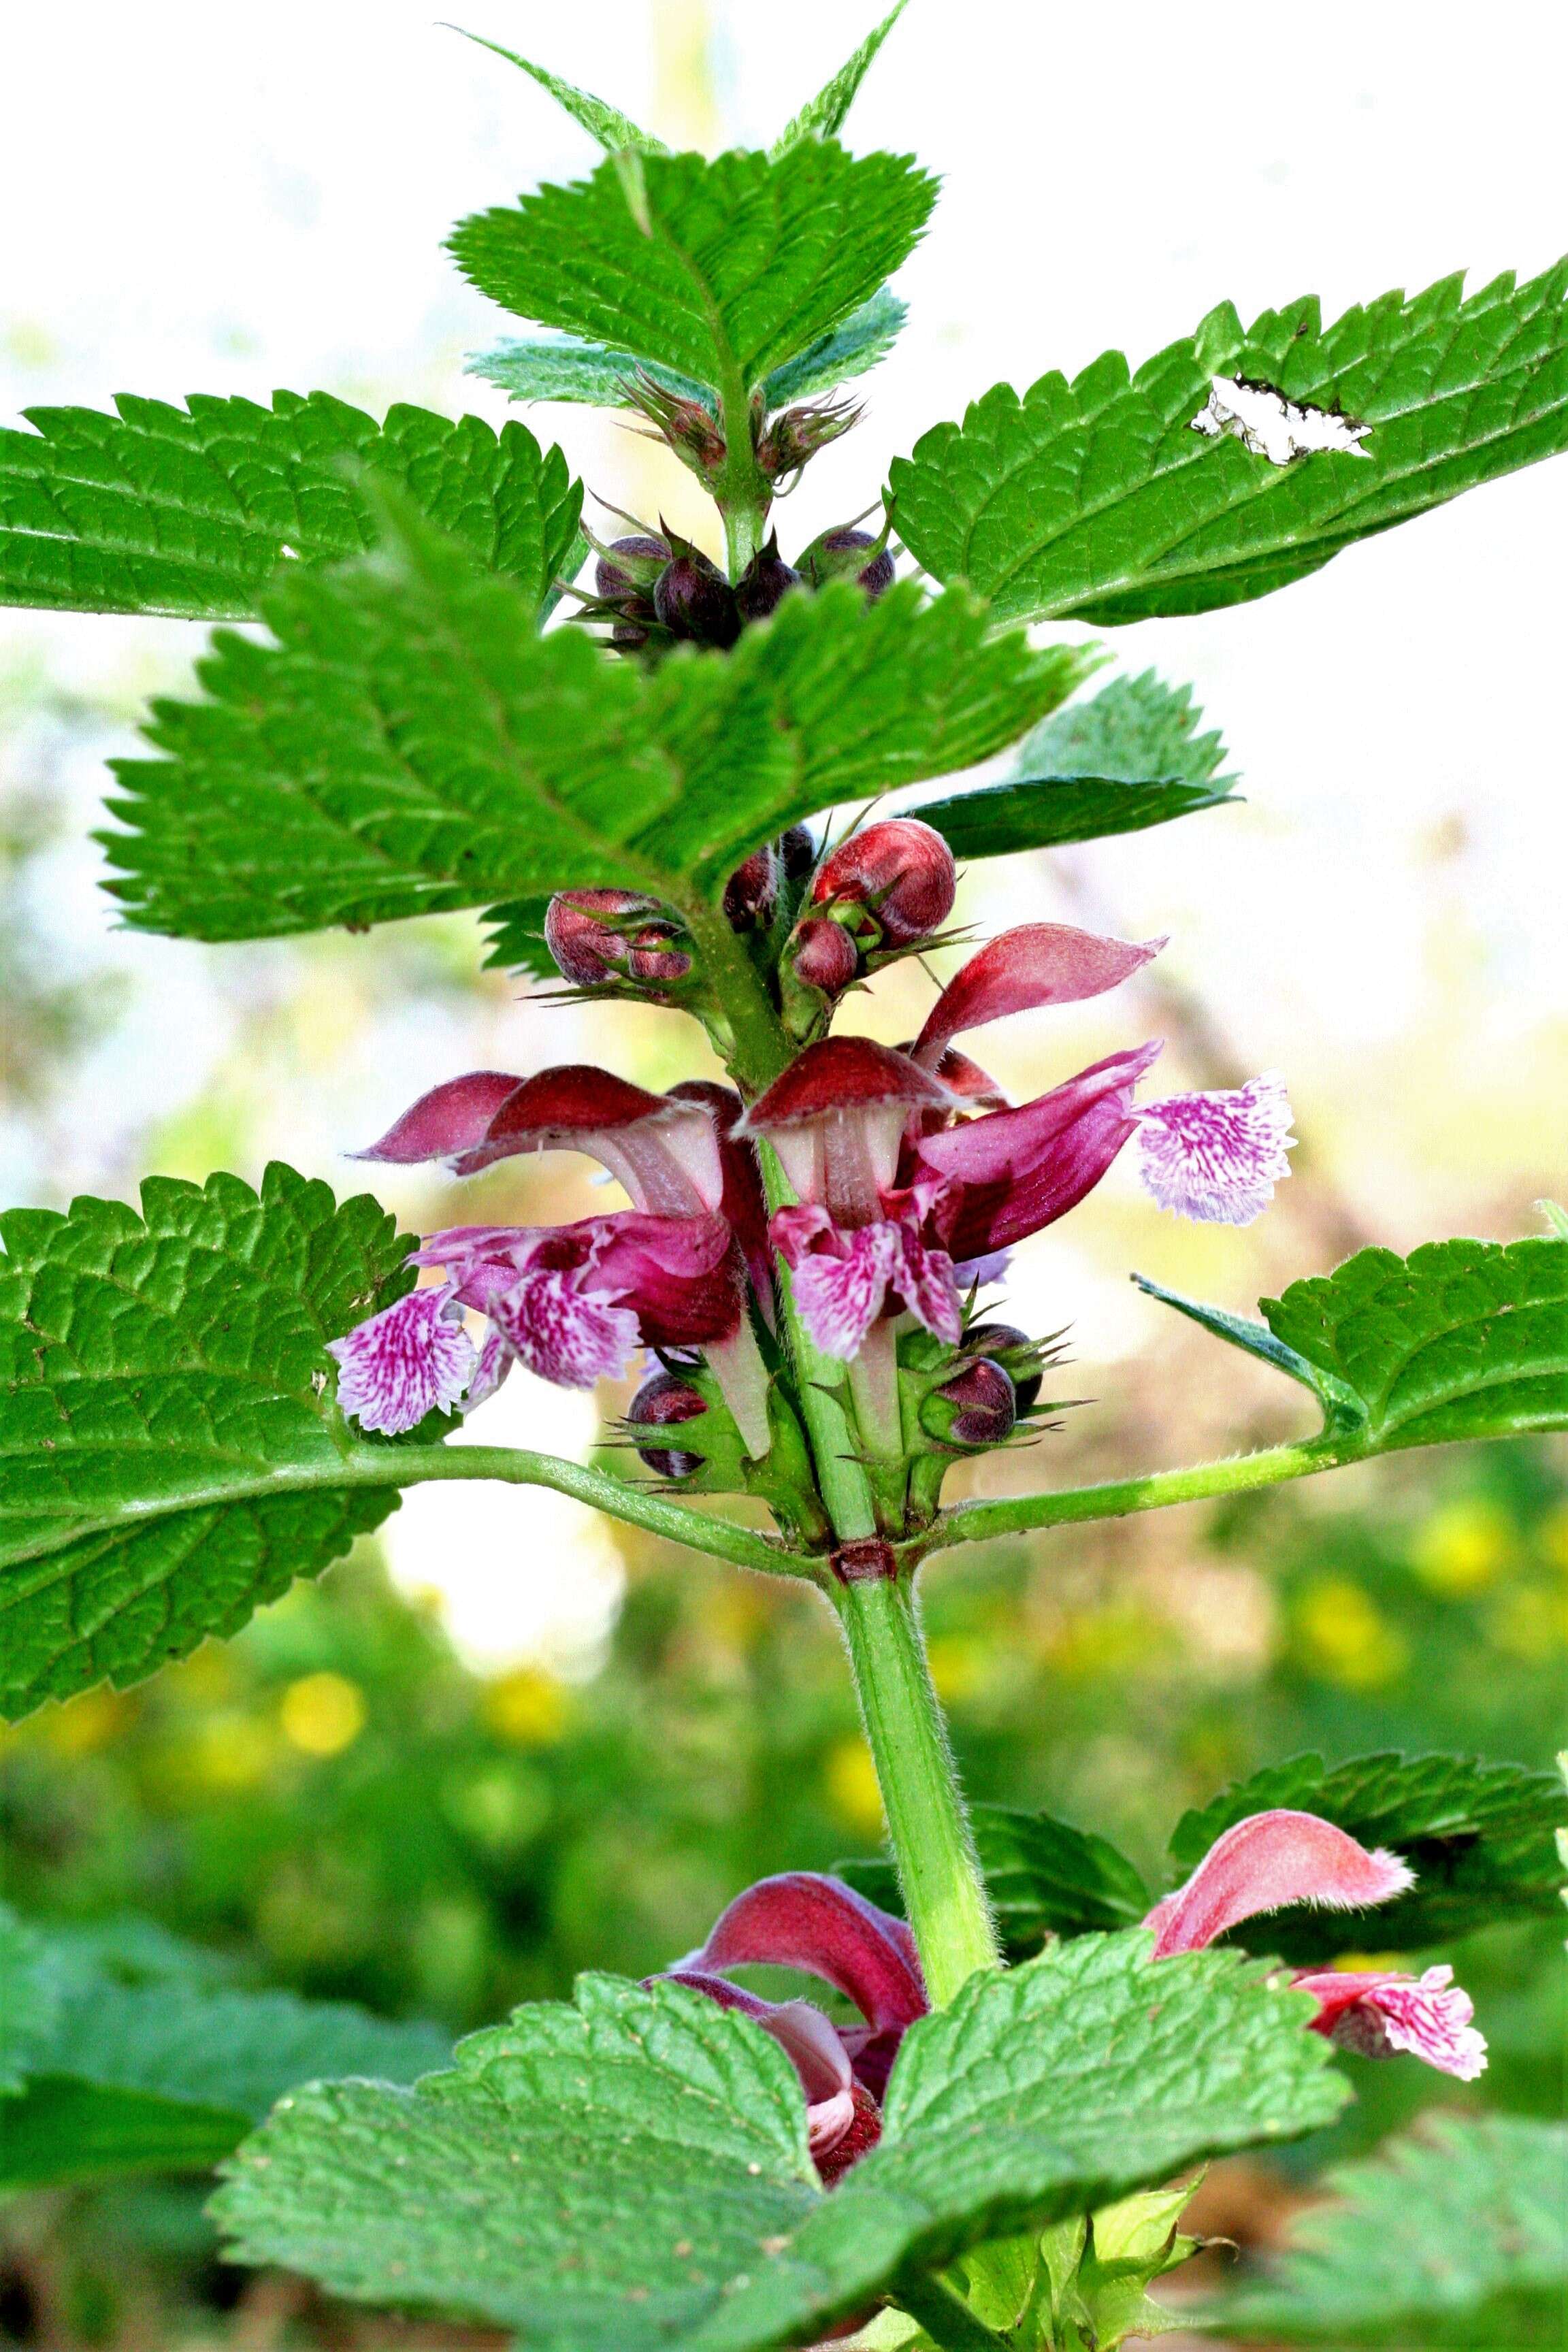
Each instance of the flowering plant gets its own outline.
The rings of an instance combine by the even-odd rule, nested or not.
[[[871,510],[784,554],[776,503],[857,422],[842,388],[886,357],[904,315],[886,282],[923,233],[936,189],[907,157],[850,154],[837,134],[895,11],[765,154],[674,155],[612,108],[519,58],[605,151],[593,176],[462,222],[451,247],[474,285],[544,333],[476,363],[513,394],[628,409],[693,471],[716,509],[711,552],[647,516],[584,521],[582,488],[529,432],[395,408],[380,425],[327,396],[43,413],[5,442],[0,587],[16,603],[267,623],[216,638],[197,700],[157,705],[105,835],[125,920],[153,932],[226,940],[486,906],[499,958],[573,999],[675,1008],[700,1024],[717,1064],[661,1092],[584,1064],[447,1076],[359,1155],[377,1166],[446,1162],[459,1179],[539,1150],[586,1154],[626,1200],[564,1225],[473,1223],[402,1238],[376,1205],[271,1168],[258,1195],[232,1176],[4,1220],[0,1679],[8,1712],[148,1674],[333,1559],[419,1481],[479,1477],[555,1487],[700,1552],[812,1585],[840,1619],[887,1820],[888,1860],[740,1889],[699,1951],[519,2011],[410,2089],[351,2078],[297,2089],[233,2158],[215,2206],[239,2260],[285,2262],[346,2294],[511,2326],[525,2344],[754,2351],[863,2331],[866,2344],[1103,2348],[1168,2324],[1147,2286],[1192,2254],[1179,2179],[1209,2155],[1310,2132],[1350,2095],[1335,2048],[1477,2077],[1486,2045],[1448,1963],[1340,1965],[1371,1934],[1417,1958],[1474,1921],[1539,1908],[1558,1796],[1537,1777],[1428,1759],[1292,1764],[1211,1807],[1183,1884],[1155,1895],[1104,1842],[1037,1815],[1005,1817],[1038,1925],[1013,1948],[957,1780],[920,1631],[916,1577],[932,1554],[987,1537],[1239,1492],[1405,1447],[1568,1427],[1568,1217],[1531,1239],[1366,1251],[1243,1318],[1179,1297],[1170,1304],[1310,1392],[1318,1433],[1264,1451],[1105,1485],[943,1503],[949,1471],[1037,1436],[1059,1337],[1016,1328],[993,1303],[1009,1254],[1081,1204],[1125,1151],[1163,1210],[1226,1226],[1250,1223],[1289,1173],[1291,1108],[1277,1072],[1216,1091],[1151,1092],[1159,1041],[1140,1038],[1016,1105],[967,1049],[990,1023],[1114,992],[1163,947],[1029,921],[974,946],[900,1045],[837,1026],[846,1003],[890,967],[950,944],[961,865],[1175,821],[1226,798],[1180,724],[1152,771],[1126,688],[1093,700],[1094,765],[1067,763],[1049,727],[1097,657],[1028,635],[1032,624],[1199,613],[1280,587],[1362,537],[1563,444],[1564,275],[1380,302],[1324,330],[1310,301],[1242,325],[1227,307],[1132,375],[1121,357],[984,398],[920,439]],[[573,1389],[637,1375],[617,1433],[645,1475],[447,1439],[518,1365]],[[807,1972],[857,2016],[737,1982],[755,1965]],[[926,789],[1023,745],[1002,781]],[[1275,2335],[1314,2330],[1289,2298],[1268,2306]]]

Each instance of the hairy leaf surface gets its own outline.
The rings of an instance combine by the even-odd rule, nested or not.
[[[609,659],[579,631],[536,635],[510,589],[406,515],[389,549],[361,567],[327,576],[290,575],[266,604],[278,646],[226,636],[201,674],[208,702],[157,704],[151,738],[169,757],[117,766],[133,797],[110,805],[135,831],[106,838],[126,877],[110,885],[139,928],[208,939],[260,937],[543,896],[560,887],[626,883],[685,907],[714,905],[731,871],[760,842],[834,802],[868,796],[964,766],[1005,745],[1067,695],[1082,673],[1082,657],[1066,647],[1032,651],[1019,635],[990,635],[984,613],[960,592],[927,604],[909,583],[868,609],[852,584],[791,595],[727,656],[679,651],[651,676]]]
[[[1047,1934],[1068,1937],[1137,1925],[1152,1901],[1136,1869],[1109,1841],[1042,1813],[978,1803],[972,1809],[973,1829],[991,1905],[1010,1960],[1033,1956]],[[881,1858],[836,1863],[834,1872],[888,1911],[902,1916],[902,1901],[893,1862]]]
[[[1322,1375],[1326,1403],[1337,1409],[1349,1391],[1364,1409],[1363,1443],[1379,1450],[1568,1427],[1568,1243],[1553,1234],[1503,1244],[1462,1238],[1426,1244],[1403,1260],[1384,1248],[1363,1249],[1329,1276],[1301,1280],[1260,1307],[1274,1336]]]
[[[1204,2315],[1231,2341],[1396,2347],[1403,2352],[1522,2352],[1522,2347],[1560,2346],[1568,2273],[1568,2126],[1512,2116],[1434,2116],[1369,2158],[1329,2175],[1333,2201],[1310,2210],[1292,2226],[1289,2245],[1266,2283],[1240,2291]]]
[[[1333,2116],[1345,2095],[1321,2040],[1305,2031],[1306,2000],[1266,1986],[1257,1967],[1221,1952],[1151,1964],[1147,1937],[1087,1937],[1002,1978],[976,1977],[950,2009],[913,2028],[895,2065],[881,2145],[824,2198],[805,2149],[803,2096],[784,2053],[748,2021],[668,1984],[646,1991],[607,1978],[580,1979],[575,2008],[539,2004],[458,2046],[456,2069],[402,2095],[344,2084],[296,2095],[237,2155],[216,2208],[243,2260],[282,2262],[350,2295],[423,2303],[467,2317],[526,2327],[529,2342],[579,2352],[635,2352],[677,2341],[692,2352],[756,2352],[833,2324],[915,2272],[992,2235],[1100,2200],[1219,2148],[1303,2130]]]
[[[460,223],[449,242],[459,267],[477,287],[514,314],[668,367],[727,395],[742,396],[869,301],[919,238],[934,197],[935,184],[907,159],[879,153],[856,160],[833,142],[810,142],[776,163],[762,153],[734,151],[709,162],[696,154],[638,157],[634,190],[614,159],[602,165],[590,182],[552,186]]]
[[[414,406],[394,406],[383,425],[331,395],[277,393],[270,409],[246,400],[192,396],[186,409],[121,394],[114,416],[79,407],[27,410],[35,432],[0,431],[0,602],[61,608],[235,619],[253,616],[268,581],[289,556],[315,565],[363,554],[374,541],[374,511],[355,474],[397,488],[428,520],[453,533],[477,562],[511,580],[533,609],[540,608],[574,548],[583,494],[557,447],[544,453],[523,425],[509,422],[499,434],[471,415],[456,424]]]
[[[1351,310],[1325,331],[1313,297],[1262,315],[1247,331],[1229,303],[1131,374],[1121,352],[1107,352],[1070,383],[1053,372],[1019,394],[1000,384],[970,407],[963,425],[939,425],[891,469],[899,532],[912,553],[939,580],[964,579],[1005,618],[1068,617],[1110,623],[1202,611],[1257,597],[1315,570],[1349,543],[1429,509],[1471,487],[1568,447],[1568,259],[1521,287],[1507,273],[1465,300],[1462,275],[1441,280],[1407,302],[1398,292]],[[1322,451],[1279,466],[1229,436],[1209,439],[1191,429],[1216,376],[1266,383],[1295,401],[1370,423],[1361,455]]]
[[[1249,1815],[1277,1807],[1315,1812],[1368,1845],[1392,1849],[1415,1872],[1412,1891],[1372,1910],[1350,1913],[1295,1908],[1246,1923],[1237,1940],[1305,1965],[1356,1948],[1416,1950],[1510,1917],[1557,1916],[1562,1900],[1556,1835],[1568,1822],[1568,1797],[1558,1776],[1521,1766],[1439,1754],[1414,1758],[1387,1751],[1327,1767],[1320,1755],[1308,1753],[1266,1768],[1184,1816],[1171,1840],[1171,1859],[1177,1875],[1187,1876],[1222,1832]]]
[[[156,1177],[143,1184],[142,1216],[120,1202],[79,1200],[68,1213],[19,1209],[0,1216],[0,1708],[10,1718],[106,1677],[122,1685],[187,1653],[209,1633],[229,1634],[299,1575],[316,1575],[395,1506],[389,1492],[351,1486],[345,1464],[357,1450],[331,1402],[334,1366],[323,1345],[409,1286],[395,1223],[366,1195],[335,1207],[330,1189],[274,1164],[258,1194],[234,1176],[216,1175],[204,1187]],[[277,1474],[299,1478],[301,1492],[246,1500],[225,1496]]]

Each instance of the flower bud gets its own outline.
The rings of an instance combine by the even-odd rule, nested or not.
[[[545,921],[545,942],[562,975],[580,986],[595,986],[623,976],[640,982],[671,982],[684,978],[691,969],[691,957],[672,944],[674,929],[653,899],[622,889],[581,889],[555,894],[551,900]],[[634,919],[618,924],[610,919]]]
[[[731,928],[739,933],[768,925],[777,903],[779,886],[779,857],[773,844],[766,844],[745,859],[728,879],[723,895],[722,908]]]
[[[876,602],[894,582],[894,562],[887,547],[887,525],[878,537],[851,526],[840,526],[823,533],[801,554],[798,569],[813,587],[819,587],[835,579],[852,578],[863,589],[868,602]]]
[[[827,918],[813,918],[798,925],[790,951],[795,976],[804,984],[834,998],[854,981],[859,965],[857,946],[844,927]]]
[[[876,919],[886,945],[907,946],[936,929],[951,911],[955,896],[956,874],[952,854],[942,835],[915,817],[876,822],[849,835],[819,867],[810,887],[810,902],[820,907],[847,903],[865,905]]]
[[[646,417],[680,459],[701,477],[709,478],[723,467],[727,454],[726,441],[713,415],[704,404],[669,390],[639,367],[634,379],[623,382],[621,389],[628,405]]]
[[[805,404],[784,410],[773,418],[757,443],[756,454],[759,469],[772,480],[797,474],[819,450],[854,427],[863,414],[862,408],[841,399]]]
[[[964,1334],[964,1351],[996,1360],[1009,1374],[1015,1391],[1019,1415],[1028,1413],[1039,1396],[1043,1380],[1041,1347],[1018,1328],[997,1321],[974,1325]]]
[[[947,1445],[967,1448],[989,1447],[1004,1444],[1013,1432],[1017,1416],[1017,1402],[1012,1380],[999,1363],[982,1357],[926,1396],[920,1408],[921,1425],[927,1434]]]
[[[616,539],[600,551],[595,566],[595,588],[599,598],[606,600],[621,599],[640,593],[651,600],[651,593],[663,568],[669,562],[673,551],[666,540],[652,533],[640,532]]]
[[[734,596],[743,622],[751,623],[769,616],[788,589],[800,583],[800,573],[783,561],[779,552],[776,530],[753,556],[734,588]]]
[[[815,841],[808,827],[804,824],[792,825],[781,837],[778,845],[785,876],[791,882],[802,880],[811,872],[816,862],[816,852]]]
[[[661,1427],[694,1419],[709,1410],[702,1396],[675,1374],[662,1370],[645,1381],[630,1402],[626,1416],[627,1423],[639,1426]],[[638,1444],[636,1449],[644,1464],[664,1478],[678,1479],[689,1478],[702,1467],[705,1456],[684,1449]]]
[[[658,576],[653,598],[657,618],[676,638],[723,648],[732,646],[741,632],[742,620],[733,588],[715,565],[696,548],[678,541],[675,554]]]

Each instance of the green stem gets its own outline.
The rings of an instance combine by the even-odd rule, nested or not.
[[[1284,1444],[1247,1455],[1074,1489],[961,1504],[943,1513],[921,1547],[922,1553],[1010,1533],[1117,1517],[1220,1496],[1247,1492],[1344,1465],[1363,1457],[1359,1452],[1312,1442]]]
[[[910,1927],[914,1932],[932,2006],[942,2007],[976,1969],[999,1966],[1000,1955],[939,1703],[932,1685],[912,1588],[907,1579],[878,1578],[840,1586],[832,1594],[843,1625]]]
[[[986,2347],[1004,2347],[1010,2340],[987,2327],[960,2297],[935,2273],[928,2273],[900,2282],[893,2292],[899,2307],[918,2322],[927,2336],[944,2352],[986,2352]]]
[[[359,1444],[316,1461],[240,1470],[228,1477],[195,1480],[186,1490],[172,1489],[87,1516],[74,1510],[56,1528],[21,1542],[6,1542],[0,1520],[0,1562],[8,1567],[47,1558],[91,1536],[124,1531],[178,1513],[313,1491],[410,1486],[420,1483],[484,1479],[547,1487],[697,1551],[739,1565],[779,1573],[808,1574],[807,1563],[755,1532],[589,1467],[528,1450],[447,1444],[375,1447]]]

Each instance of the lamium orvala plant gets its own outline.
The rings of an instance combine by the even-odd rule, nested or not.
[[[1006,1320],[1004,1268],[1127,1157],[1163,1211],[1228,1226],[1262,1216],[1290,1169],[1292,1108],[1278,1069],[1218,1092],[1172,1092],[1131,1011],[1113,1053],[1016,1103],[973,1055],[995,1021],[1113,995],[1164,948],[1042,919],[960,934],[954,891],[991,857],[1165,824],[1225,803],[1218,743],[1153,676],[1084,688],[1106,656],[1040,626],[1205,613],[1284,587],[1363,538],[1568,444],[1568,272],[1379,298],[1325,328],[1310,299],[1243,323],[1228,302],[1133,372],[1117,352],[931,425],[884,483],[855,476],[856,383],[890,355],[905,314],[889,282],[927,228],[937,186],[910,158],[841,144],[846,111],[898,8],[765,152],[673,153],[613,108],[518,58],[604,152],[595,170],[459,223],[450,250],[470,283],[527,327],[472,363],[517,400],[598,404],[668,444],[713,503],[708,544],[584,489],[527,429],[395,406],[380,424],[325,394],[37,411],[0,446],[0,588],[16,604],[264,625],[215,635],[195,699],[156,703],[103,835],[121,919],[143,931],[219,942],[486,908],[495,960],[563,1000],[688,1013],[718,1057],[662,1093],[584,1063],[446,1074],[359,1153],[371,1168],[443,1162],[460,1179],[535,1151],[583,1154],[619,1186],[601,1213],[559,1226],[474,1223],[409,1237],[374,1202],[271,1166],[258,1193],[230,1174],[3,1221],[0,1675],[7,1714],[149,1675],[333,1561],[417,1482],[477,1478],[553,1488],[749,1573],[800,1580],[838,1617],[887,1820],[886,1854],[737,1889],[699,1948],[521,2009],[437,2063],[366,2034],[275,2048],[262,2093],[207,2092],[172,2162],[227,2157],[214,2208],[237,2261],[292,2266],[342,2296],[500,2327],[555,2352],[748,2352],[824,2341],[1100,2352],[1185,2319],[1246,2340],[1438,2341],[1496,2347],[1568,2269],[1547,2210],[1566,2155],[1550,2126],[1456,2121],[1352,2174],[1313,2244],[1219,2303],[1149,2293],[1197,2250],[1181,2218],[1205,2158],[1312,2132],[1351,2095],[1339,2049],[1475,2081],[1488,2045],[1442,1947],[1478,1924],[1552,1910],[1562,1790],[1542,1774],[1447,1757],[1294,1758],[1178,1823],[1163,1890],[1096,1834],[1037,1814],[965,1806],[923,1648],[917,1595],[924,1561],[980,1539],[1243,1492],[1400,1449],[1568,1428],[1568,1217],[1519,1240],[1448,1239],[1306,1273],[1251,1318],[1154,1293],[1310,1392],[1321,1425],[1297,1442],[1103,1485],[944,1503],[952,1467],[1035,1443],[1067,1397],[1061,1335]],[[568,1388],[637,1381],[599,1466],[450,1438],[519,1365]],[[62,2045],[59,1971],[16,1926],[6,2082],[26,2116],[117,2011],[84,1991]],[[913,1037],[882,1045],[836,1025],[844,1005],[889,966],[963,944]],[[161,2099],[175,2111],[182,2037],[217,2065],[195,1980],[168,1979]],[[784,496],[817,463],[837,469],[844,521],[797,545]],[[743,1979],[758,1965],[805,1973],[819,1997],[766,1998]],[[148,2094],[150,2079],[100,2056],[97,2079]],[[1009,753],[999,782],[940,783]]]

